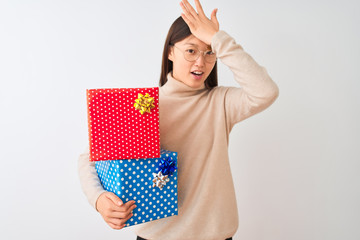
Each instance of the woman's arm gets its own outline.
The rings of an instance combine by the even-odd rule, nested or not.
[[[96,210],[96,202],[98,198],[102,193],[107,192],[103,188],[101,184],[95,168],[95,162],[90,162],[89,159],[89,152],[87,151],[85,152],[79,156],[78,163],[78,172],[81,185],[82,189],[88,200],[92,207],[93,206]]]
[[[227,88],[225,95],[225,107],[228,123],[230,127],[234,124],[259,112],[265,109],[273,103],[277,97],[279,93],[278,87],[268,74],[265,68],[261,66],[247,53],[243,49],[240,45],[236,43],[234,39],[224,31],[219,31],[213,36],[211,44],[213,50],[221,61],[223,63],[230,68],[234,75],[234,79],[238,82],[241,88]]]
[[[225,109],[229,130],[236,123],[261,111],[268,107],[278,97],[278,87],[272,80],[264,68],[257,64],[253,58],[243,50],[241,46],[235,42],[235,40],[224,31],[219,31],[219,23],[216,16],[218,9],[214,9],[211,14],[211,19],[207,18],[203,10],[199,0],[195,0],[196,11],[187,0],[183,0],[180,4],[183,11],[182,16],[189,27],[193,35],[205,43],[211,45],[213,51],[222,62],[230,68],[234,75],[236,81],[240,84],[241,88],[227,88],[225,95]]]
[[[104,190],[101,184],[95,168],[95,162],[89,162],[89,153],[88,151],[80,155],[78,162],[78,170],[81,186],[90,204],[100,213],[104,220],[111,228],[116,229],[122,229],[125,225],[126,221],[132,217],[132,211],[136,206],[134,201],[130,201],[123,203],[121,199],[112,192],[108,192]]]

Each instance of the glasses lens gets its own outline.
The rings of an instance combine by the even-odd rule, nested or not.
[[[217,58],[216,57],[215,53],[214,53],[211,51],[207,51],[205,57],[205,61],[209,62],[210,63],[215,62]]]
[[[198,50],[195,48],[189,48],[185,50],[184,55],[185,59],[189,61],[194,61],[198,58],[200,53],[199,50]]]
[[[211,63],[216,61],[216,57],[215,53],[214,53],[210,50],[208,50],[204,52],[200,51],[196,48],[195,47],[192,47],[185,49],[184,54],[185,59],[188,61],[195,61],[199,58],[200,54],[204,54],[204,57],[205,61]]]

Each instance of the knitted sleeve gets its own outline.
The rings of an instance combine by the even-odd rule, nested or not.
[[[78,160],[78,172],[82,189],[88,200],[91,205],[96,209],[96,202],[99,196],[104,192],[106,192],[103,188],[101,184],[95,168],[95,162],[90,162],[89,159],[89,151],[87,151],[80,155],[80,156]]]
[[[211,43],[212,49],[216,54],[218,58],[223,63],[230,68],[233,73],[235,79],[239,84],[241,88],[231,87],[226,89],[224,102],[228,128],[231,129],[234,124],[262,111],[272,104],[278,96],[279,92],[277,85],[272,81],[265,68],[261,66],[247,53],[243,49],[233,38],[223,31],[220,31],[214,35]]]

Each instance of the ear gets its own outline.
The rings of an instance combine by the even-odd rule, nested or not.
[[[173,61],[174,57],[174,52],[173,54],[174,50],[173,52],[174,49],[173,46],[170,46],[169,50],[168,59],[171,61]]]

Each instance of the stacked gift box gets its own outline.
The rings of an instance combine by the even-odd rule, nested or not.
[[[158,88],[119,88],[115,89],[93,89],[87,90],[88,115],[90,153],[90,161],[95,161],[95,166],[100,180],[105,190],[115,193],[120,198],[125,202],[132,200],[136,201],[137,208],[133,210],[133,217],[127,221],[127,226],[133,225],[176,215],[178,210],[177,203],[177,153],[160,149],[159,114]]]

